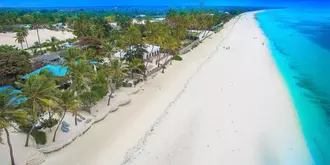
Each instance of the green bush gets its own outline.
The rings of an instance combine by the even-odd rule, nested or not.
[[[180,61],[184,60],[181,58],[183,57],[181,57],[177,55],[178,56],[174,56],[173,60]]]
[[[37,144],[46,144],[47,140],[45,132],[40,131],[36,129],[33,129],[31,133],[31,135],[35,140]],[[21,131],[27,134],[27,132],[28,134],[31,128],[31,125],[20,125],[19,127]]]
[[[37,144],[42,144],[42,145],[46,144],[47,141],[46,134],[47,133],[34,129],[31,134],[31,136],[33,136]]]
[[[96,99],[97,97],[94,92],[85,92],[83,93],[79,96],[79,97],[83,105],[84,106],[88,107],[96,103],[97,100]]]
[[[108,88],[107,84],[100,84],[93,86],[91,90],[94,94],[95,98],[96,96],[95,100],[98,101],[102,99],[108,92]]]
[[[51,119],[47,119],[43,120],[40,124],[42,128],[51,128],[57,124],[58,123],[58,119],[53,118]]]

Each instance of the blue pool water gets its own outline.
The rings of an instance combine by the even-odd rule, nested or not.
[[[28,77],[28,79],[30,75],[39,74],[42,70],[46,70],[50,71],[53,75],[58,76],[65,76],[65,75],[67,71],[67,67],[63,67],[60,65],[47,65],[34,71],[24,76],[21,77],[24,78]],[[8,85],[6,86],[0,86],[0,92],[3,92],[9,89],[14,90],[11,92],[16,93],[20,93],[21,91],[22,90],[14,89],[12,85]],[[26,99],[27,98],[16,99],[16,97],[15,97],[10,100],[16,103],[14,104],[19,104],[25,101]]]
[[[47,65],[34,71],[30,73],[25,76],[23,76],[23,78],[27,76],[28,78],[31,75],[37,74],[41,73],[39,72],[46,69],[49,71],[54,75],[57,76],[65,76],[67,71],[67,67],[63,67],[60,65]]]
[[[296,108],[297,113],[306,142],[314,161],[316,165],[330,165],[330,9],[282,9],[278,10],[270,10],[257,14],[259,25],[269,40],[269,46],[272,52],[272,55],[285,80]]]

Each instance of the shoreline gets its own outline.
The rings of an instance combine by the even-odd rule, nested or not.
[[[242,140],[226,131],[232,131],[232,126],[227,123],[226,117],[238,118],[242,120],[240,126],[248,130],[244,125],[247,121],[241,118],[252,114],[236,114],[233,116],[223,110],[229,109],[228,105],[221,104],[217,106],[209,100],[218,101],[214,99],[229,101],[225,97],[231,97],[236,94],[240,94],[241,90],[253,90],[251,89],[240,88],[224,95],[220,94],[212,94],[212,91],[221,91],[217,88],[211,88],[217,86],[216,82],[226,86],[232,86],[236,85],[235,81],[228,80],[234,78],[230,76],[226,78],[226,74],[222,69],[230,68],[237,72],[227,72],[240,76],[244,76],[229,65],[220,61],[225,61],[235,65],[235,61],[245,57],[231,59],[228,55],[235,56],[243,52],[240,50],[232,50],[226,51],[222,50],[222,46],[231,45],[236,45],[231,41],[238,36],[237,32],[231,35],[231,30],[237,26],[233,22],[237,19],[239,23],[247,21],[236,17],[227,24],[220,32],[213,35],[191,51],[183,56],[184,60],[180,62],[168,66],[167,73],[158,75],[155,79],[148,80],[140,93],[132,96],[132,103],[124,107],[121,107],[120,111],[106,117],[103,122],[97,124],[83,136],[79,138],[74,142],[60,151],[50,154],[44,164],[110,164],[124,164],[129,163],[133,160],[143,162],[142,164],[152,164],[156,162],[160,164],[164,164],[169,161],[177,162],[190,161],[189,164],[198,164],[199,161],[209,161],[209,164],[213,164],[211,160],[216,158],[208,160],[202,159],[209,157],[205,149],[198,146],[189,146],[190,150],[194,154],[198,154],[201,158],[183,160],[187,153],[177,153],[177,156],[169,158],[169,160],[162,156],[168,154],[167,151],[173,151],[171,147],[179,145],[180,148],[183,142],[179,139],[188,135],[183,131],[187,129],[197,133],[203,133],[193,127],[190,127],[188,123],[202,120],[201,125],[207,121],[203,118],[201,119],[197,116],[210,115],[201,113],[196,107],[210,109],[220,109],[223,111],[217,112],[211,113],[223,120],[214,121],[216,125],[220,124],[223,134],[237,140]],[[281,125],[280,130],[277,125],[272,125],[273,132],[265,131],[269,134],[276,136],[275,134],[282,129],[288,132],[293,131],[296,139],[295,146],[301,149],[302,154],[306,155],[305,147],[301,138],[301,130],[297,130],[296,121],[286,121],[289,120],[296,120],[292,112],[292,107],[290,101],[285,96],[282,100],[278,94],[274,99],[284,104],[282,108],[287,110],[289,108],[290,112],[280,112],[289,116],[285,122],[289,128],[283,127],[284,121]],[[268,49],[264,50],[256,46],[258,53],[267,63],[266,74],[268,69],[278,83],[272,87],[280,90],[281,96],[288,92],[283,91],[283,83],[278,80],[279,73],[274,70],[274,61],[267,61],[271,56]],[[224,158],[221,154],[218,159],[223,158],[222,163],[226,162],[230,158],[235,158],[229,163],[234,164],[238,163],[234,156],[220,149],[221,147],[226,149],[232,145],[242,147],[248,149],[249,145],[239,141],[239,144],[231,143],[227,144],[220,140],[222,145],[210,152],[212,157],[216,153],[229,154],[229,158]],[[255,155],[248,153],[245,155],[241,154],[237,155],[251,164]],[[238,106],[243,103],[250,105],[247,101],[236,98],[231,104]],[[220,145],[211,137],[200,136],[199,138],[213,142],[217,145]],[[258,87],[255,81],[251,81],[249,85],[254,88]],[[265,124],[269,121],[264,119],[253,118]],[[164,113],[162,125],[156,121],[161,118]],[[222,77],[212,72],[218,69]],[[246,141],[255,143],[254,138],[251,137]],[[252,125],[262,130],[269,128]],[[206,79],[211,79],[217,77],[214,81],[205,82]],[[264,52],[268,52],[269,57],[263,57]],[[200,97],[210,95],[210,100]],[[209,127],[206,123],[205,131],[210,131]],[[280,115],[273,111],[277,110],[272,108],[273,115]],[[193,86],[202,89],[195,90],[190,86]],[[192,144],[200,145],[199,140]],[[283,140],[284,136],[280,135],[277,137]],[[188,137],[188,140],[194,141],[196,139]],[[157,155],[163,155],[156,159],[153,157]],[[259,28],[259,33],[263,39],[266,37],[261,34]],[[283,122],[277,119],[271,122]],[[240,62],[241,65],[248,65],[244,62]],[[243,14],[251,16],[251,12]],[[205,102],[210,104],[200,105]],[[210,121],[213,116],[208,116]],[[262,114],[269,118],[268,114]],[[181,126],[176,124],[183,122]],[[252,132],[257,135],[260,132]],[[163,142],[169,146],[165,146],[161,142]],[[302,162],[310,160],[306,158]],[[98,141],[102,137],[103,141]],[[252,158],[247,158],[249,154]],[[292,139],[286,140],[293,142]],[[248,109],[254,112],[254,109]],[[202,91],[204,87],[206,91]],[[157,94],[157,98],[153,97]],[[74,157],[71,155],[78,155]]]
[[[299,17],[292,16],[293,11],[289,9],[286,11],[269,11],[269,13],[262,13],[260,17],[260,26],[265,28],[266,33],[273,39],[268,38],[269,45],[275,61],[281,73],[290,95],[298,117],[301,130],[304,136],[305,141],[315,164],[326,164],[330,155],[328,154],[326,146],[329,144],[329,138],[326,133],[329,129],[327,126],[327,117],[324,113],[326,107],[324,103],[329,99],[323,95],[318,93],[314,93],[313,89],[318,89],[318,91],[327,91],[325,86],[319,85],[323,80],[322,75],[318,75],[316,71],[321,69],[317,67],[325,64],[321,61],[328,61],[322,58],[329,53],[328,51],[313,41],[303,32],[298,31],[302,28],[295,28],[287,26],[291,28],[285,28],[281,31],[280,27],[275,25],[284,23],[280,18],[286,17],[298,21],[304,16],[297,16]],[[285,12],[288,13],[280,17],[276,17],[277,21],[273,22],[267,23],[266,18],[269,18],[271,12],[281,13]],[[282,43],[280,38],[285,39],[285,35],[291,38],[287,38],[288,43]],[[301,49],[297,49],[292,52],[289,47],[301,47]],[[314,71],[309,75],[305,75],[312,67]],[[313,83],[307,85],[302,83],[313,80]],[[282,33],[277,39],[277,34],[272,32]],[[318,20],[314,17],[308,19],[310,20],[314,19]],[[326,71],[328,69],[324,68],[322,70]],[[320,59],[314,62],[312,62],[317,59]],[[299,68],[294,67],[299,65]],[[303,23],[298,25],[305,25]],[[306,70],[302,68],[309,68]],[[292,34],[295,38],[291,37]],[[317,29],[313,29],[314,32]],[[293,25],[289,23],[288,25]]]
[[[287,90],[287,92],[289,96],[295,111],[295,115],[298,121],[299,126],[299,130],[301,133],[303,138],[309,154],[312,162],[315,164],[315,161],[312,154],[312,151],[308,143],[308,140],[305,138],[307,138],[304,132],[302,122],[299,116],[299,111],[301,107],[296,100],[298,99],[293,96],[296,95],[297,91],[292,91],[292,87],[296,88],[295,84],[293,85],[288,78],[288,75],[290,75],[290,73],[285,73],[284,70],[283,66],[281,66],[279,59],[278,59],[272,54],[276,54],[277,53],[272,51],[273,43],[270,38],[268,38],[264,31],[262,29],[260,24],[256,18],[256,22],[259,28],[265,39],[265,46],[266,44],[268,48],[271,56],[278,70],[278,71],[281,75],[282,80]],[[255,15],[261,12],[265,12],[267,10],[263,10],[261,11],[255,14]],[[270,9],[273,10],[283,10],[281,9]],[[303,95],[303,93],[300,94]]]

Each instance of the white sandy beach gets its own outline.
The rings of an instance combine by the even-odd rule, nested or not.
[[[63,40],[76,37],[70,32],[64,31],[54,31],[46,29],[39,29],[39,34],[41,43],[45,42],[46,40],[50,40],[51,37],[55,37],[60,40]],[[20,49],[21,49],[21,45],[16,42],[14,36],[17,34],[13,33],[0,33],[0,45],[12,45],[16,46]],[[38,42],[38,38],[36,30],[29,30],[29,34],[27,38],[27,40],[29,47],[33,45],[37,40]],[[23,44],[23,48],[26,48],[27,46],[25,42]]]
[[[116,165],[125,164],[148,165],[216,165],[220,164],[229,165],[311,165],[312,161],[303,137],[293,105],[283,80],[274,62],[266,45],[266,40],[253,17],[254,13],[250,12],[230,21],[221,32],[214,34],[193,50],[183,56],[184,60],[167,67],[165,74],[158,73],[156,77],[147,81],[143,90],[139,94],[133,95],[131,103],[121,108],[116,112],[111,114],[104,120],[96,124],[84,135],[63,149],[47,156],[45,165],[91,165]],[[222,48],[230,46],[230,51]]]

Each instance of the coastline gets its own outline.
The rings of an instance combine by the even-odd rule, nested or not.
[[[275,61],[282,75],[295,107],[297,116],[299,116],[299,123],[309,150],[313,158],[314,164],[327,164],[330,159],[327,147],[329,143],[329,130],[327,110],[329,97],[327,95],[329,79],[323,76],[329,72],[329,68],[323,66],[327,66],[329,52],[327,47],[317,40],[312,39],[307,35],[314,33],[315,36],[324,36],[317,33],[319,29],[318,25],[323,23],[323,17],[319,17],[320,11],[316,12],[310,9],[308,20],[312,20],[315,22],[310,25],[312,31],[305,33],[307,23],[300,20],[305,20],[305,14],[297,14],[298,10],[287,9],[280,11],[269,11],[265,13],[260,13],[260,25],[269,37],[269,46]],[[285,22],[283,18],[289,18],[294,22]],[[270,18],[274,18],[275,22],[266,22]],[[287,25],[282,29],[282,25]],[[298,49],[289,49],[291,48],[300,48]]]
[[[276,148],[275,153],[281,155],[281,162],[287,153],[280,154],[283,149],[290,150],[287,145],[302,153],[291,154],[289,158],[296,158],[307,164],[310,162],[309,156],[292,104],[280,75],[272,59],[268,49],[248,34],[250,38],[246,38],[243,42],[248,43],[249,47],[234,43],[240,37],[244,25],[249,25],[248,29],[253,31],[252,35],[257,35],[259,39],[265,41],[265,37],[257,26],[256,21],[251,24],[253,13],[246,13],[242,19],[236,17],[228,23],[220,33],[214,34],[193,50],[183,56],[184,60],[169,66],[165,74],[160,74],[155,78],[147,81],[141,92],[132,96],[132,103],[122,108],[117,112],[110,115],[103,121],[97,124],[83,136],[79,138],[70,145],[58,152],[50,154],[44,164],[110,164],[125,164],[137,159],[132,163],[141,164],[165,164],[169,161],[179,164],[206,164],[215,164],[214,160],[218,160],[223,163],[238,164],[245,160],[249,164],[259,164],[259,158],[254,153],[246,153],[256,142],[254,136],[264,130],[268,138],[261,138],[261,141],[266,140],[271,146]],[[248,57],[242,56],[245,52],[240,46],[250,51],[254,47],[254,61],[260,68],[252,66]],[[210,151],[205,149],[210,147],[201,146],[204,141],[209,141],[211,146],[218,146]],[[176,145],[185,151],[180,152],[175,150],[174,155],[166,158],[165,155],[170,154]],[[247,107],[252,112],[229,112],[231,108],[238,111]],[[249,74],[254,78],[262,78],[268,86],[262,87],[263,83],[258,82],[258,79],[250,79]],[[237,137],[236,132],[237,127],[244,127],[239,129],[239,136],[247,136],[245,140],[241,137]],[[231,147],[241,148],[242,150],[234,154]],[[188,136],[189,131],[197,134],[195,138]],[[235,119],[238,125],[231,125],[230,119]],[[224,50],[222,46],[232,46],[231,50]],[[196,124],[200,125],[205,130],[195,129]],[[249,96],[250,93],[261,100],[254,102],[256,98]],[[161,124],[157,122],[163,115],[164,120]],[[195,143],[189,144],[182,143],[187,140]],[[225,90],[231,86],[239,86],[233,89]],[[264,96],[260,90],[264,90],[268,93]],[[240,19],[239,24],[235,26],[236,19]],[[214,125],[221,127],[214,131]],[[197,154],[199,158],[188,157]],[[266,112],[262,112],[263,108],[270,109]],[[222,134],[219,141],[219,137],[218,131]],[[252,106],[251,101],[258,104]],[[252,89],[246,89],[248,84]],[[201,110],[209,111],[203,114]],[[268,103],[276,107],[265,105]],[[219,109],[219,111],[212,111],[212,109]],[[246,117],[253,117],[247,121]],[[201,136],[205,133],[210,136]],[[214,116],[218,119],[213,121]],[[269,82],[273,80],[277,83]],[[241,104],[246,104],[244,108]],[[267,150],[271,148],[262,148]]]

